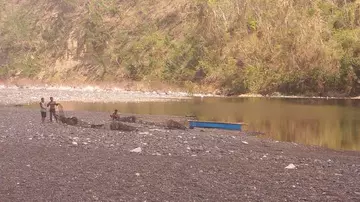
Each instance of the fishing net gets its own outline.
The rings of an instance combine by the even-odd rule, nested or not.
[[[61,104],[58,104],[58,112],[59,116],[65,117],[63,107]]]

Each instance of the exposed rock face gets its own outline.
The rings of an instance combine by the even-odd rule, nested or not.
[[[183,130],[187,129],[184,125],[176,121],[172,120],[167,120],[165,124],[166,128],[171,129],[178,129]]]
[[[110,124],[110,128],[111,130],[126,131],[135,131],[136,129],[135,127],[128,125],[125,124],[120,122],[114,121]]]
[[[198,82],[202,80],[206,77],[206,75],[205,71],[201,68],[198,70],[197,70],[194,76],[193,80],[194,82]]]

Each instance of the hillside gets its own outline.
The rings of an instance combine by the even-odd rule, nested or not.
[[[181,86],[190,91],[213,91],[224,94],[255,93],[268,94],[279,92],[284,94],[323,95],[360,95],[360,0],[183,0],[155,0],[151,1],[129,0],[0,0],[0,78],[5,79],[29,78],[35,80],[61,82],[76,81],[80,83],[89,82],[113,82],[134,81],[145,82],[156,81]]]

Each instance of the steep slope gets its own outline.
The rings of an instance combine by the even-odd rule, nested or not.
[[[26,77],[46,81],[53,80],[63,82],[77,80],[78,82],[103,81],[117,82],[125,80],[148,81],[160,81],[180,85],[192,90],[211,89],[230,94],[247,92],[268,94],[277,91],[288,94],[301,94],[340,95],[359,94],[360,60],[360,2],[340,0],[285,0],[176,0],[172,1],[158,0],[151,1],[131,0],[40,0],[36,1],[24,0],[10,1],[0,0],[1,9],[0,14],[0,76],[4,78],[15,78]]]

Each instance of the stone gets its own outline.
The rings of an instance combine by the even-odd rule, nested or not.
[[[78,121],[77,117],[74,117],[68,118],[64,116],[61,116],[57,115],[58,120],[65,124],[73,126],[77,125],[79,121]]]
[[[286,169],[296,169],[296,166],[294,164],[290,164],[286,167],[284,168]]]
[[[176,121],[172,120],[167,120],[169,121],[166,121],[165,125],[167,129],[173,129],[186,130],[187,128],[182,124]]]
[[[137,147],[139,148],[136,148],[130,151],[130,152],[135,153],[141,153],[142,151],[141,147]]]
[[[128,125],[127,125],[123,123],[114,121],[114,123],[113,121],[110,125],[110,129],[112,130],[125,131],[131,132],[129,131],[135,131],[136,129],[135,127]]]
[[[129,116],[127,117],[121,117],[116,120],[122,122],[135,123],[136,121],[136,117],[134,116]]]
[[[100,129],[104,127],[104,124],[91,124],[90,127],[96,129]]]

